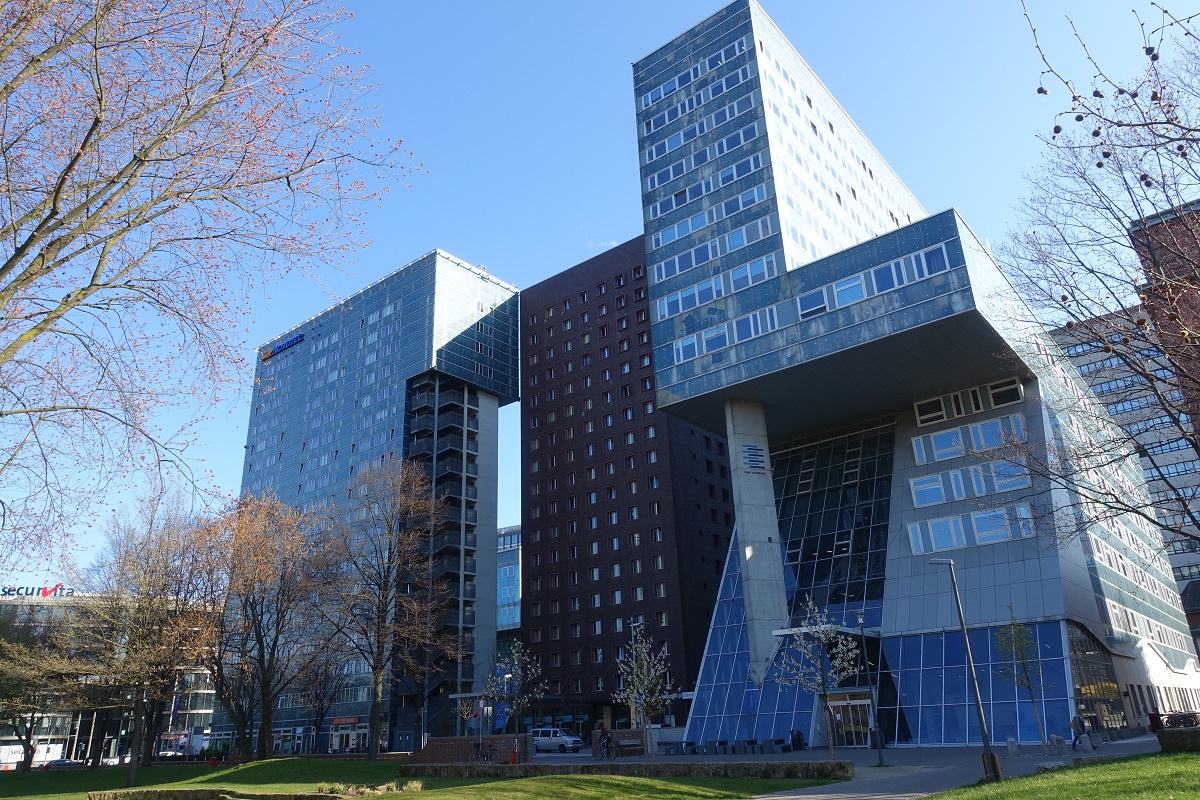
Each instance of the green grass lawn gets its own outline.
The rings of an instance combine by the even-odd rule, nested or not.
[[[1113,762],[1102,762],[989,784],[956,789],[931,796],[939,800],[1194,800],[1200,797],[1200,754],[1157,754]]]
[[[428,800],[530,800],[551,797],[561,800],[608,800],[615,797],[672,800],[733,800],[823,783],[798,779],[650,779],[614,776],[545,776],[518,780],[489,780],[442,778],[424,778],[422,797]],[[164,765],[138,771],[140,787],[219,787],[255,793],[280,793],[314,791],[318,783],[383,784],[395,778],[399,763],[285,758],[228,767]],[[0,772],[0,798],[38,798],[42,800],[84,800],[88,791],[122,788],[126,770],[113,767],[97,770],[79,769],[26,773]]]

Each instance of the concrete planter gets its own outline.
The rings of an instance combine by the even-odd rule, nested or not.
[[[684,762],[654,763],[640,761],[636,763],[607,762],[562,764],[520,764],[515,766],[483,764],[407,764],[400,767],[397,775],[402,778],[441,777],[514,779],[547,775],[616,775],[644,777],[779,778],[805,778],[848,779],[853,777],[854,767],[851,761],[833,761],[688,763]]]

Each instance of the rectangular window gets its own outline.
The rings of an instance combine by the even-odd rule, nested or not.
[[[914,437],[912,441],[915,463],[920,464],[925,464],[930,460],[926,454],[926,448],[922,437]]]
[[[987,544],[1009,540],[1011,537],[1008,518],[1004,507],[989,511],[977,512],[970,515],[975,532],[976,542],[980,544]]]
[[[1004,432],[1000,419],[995,419],[969,425],[973,448],[976,452],[997,448],[1003,444]]]
[[[922,507],[945,502],[946,496],[944,486],[940,474],[911,479],[911,490],[915,507]]]
[[[964,547],[966,542],[961,519],[957,516],[928,521],[933,550],[944,550]]]
[[[930,435],[930,440],[933,460],[938,461],[962,456],[966,453],[963,444],[961,429],[955,428]]]
[[[960,500],[966,497],[965,487],[961,471],[956,470],[950,472],[952,492],[954,498]]]
[[[921,527],[919,523],[909,523],[908,528],[911,548],[914,555],[918,555],[926,552],[921,531]]]
[[[994,462],[990,465],[997,492],[1002,492],[1028,488],[1032,485],[1029,473],[1022,463]]]
[[[918,426],[922,426],[941,421],[946,419],[946,415],[941,397],[937,397],[932,399],[916,403],[914,407]]]
[[[1023,398],[1023,388],[1017,378],[1012,378],[1005,381],[989,384],[988,390],[993,407],[997,407],[1021,402]]]
[[[834,283],[834,292],[836,304],[838,308],[844,307],[864,300],[866,296],[862,275],[856,276]]]
[[[891,264],[876,268],[872,272],[876,293],[882,293],[901,286],[906,282],[902,262],[897,260]]]
[[[799,304],[801,320],[812,317],[827,312],[827,304],[824,289],[819,289],[800,296],[798,300]]]
[[[1023,538],[1030,538],[1036,535],[1036,531],[1031,511],[1028,505],[1020,505],[1015,508],[1017,515],[1017,522],[1020,533]]]

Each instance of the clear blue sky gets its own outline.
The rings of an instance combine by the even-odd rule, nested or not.
[[[608,0],[604,2],[459,0],[347,0],[356,17],[342,29],[343,40],[372,68],[384,135],[401,138],[429,171],[411,176],[411,188],[397,186],[369,216],[366,236],[372,242],[343,273],[323,276],[323,287],[297,275],[258,297],[245,352],[356,290],[436,246],[524,288],[640,233],[641,220],[631,64],[723,6],[719,0]],[[1044,150],[1035,136],[1050,129],[1066,93],[1055,85],[1049,100],[1036,94],[1040,65],[1018,0],[953,0],[832,2],[761,0],[765,9],[931,214],[955,206],[981,237],[999,242],[1015,222],[1013,207],[1026,191],[1023,175],[1035,169]],[[1095,53],[1114,76],[1133,76],[1145,65],[1140,34],[1127,2],[1028,0],[1044,44],[1085,86],[1091,80],[1064,16],[1073,18]],[[248,405],[247,390],[202,427],[193,455],[224,492],[239,488]],[[502,411],[500,524],[520,522],[517,404]],[[1138,5],[1148,20],[1156,19],[1147,5]]]

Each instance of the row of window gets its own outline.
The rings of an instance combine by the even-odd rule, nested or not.
[[[650,206],[650,219],[653,220],[667,213],[704,196],[762,168],[763,162],[762,153],[757,153],[726,168],[715,175],[692,184],[671,194]]]
[[[633,396],[633,383],[621,384],[620,391],[620,397],[626,399]],[[653,391],[653,379],[650,375],[641,379],[641,391],[646,392]],[[599,396],[604,405],[614,403],[614,393],[610,390],[604,390]],[[574,383],[569,381],[562,385],[562,394],[567,397],[574,396]],[[553,402],[557,399],[558,387],[551,387],[546,390],[546,402]],[[589,397],[582,400],[582,407],[584,411],[591,410],[595,404],[595,398]],[[530,399],[530,406],[537,407],[540,402],[540,394],[534,393],[529,395]],[[566,416],[572,416],[574,412],[574,404],[568,403],[565,408]],[[649,413],[653,411],[652,405],[643,404],[643,413]],[[585,381],[584,388],[588,388],[593,384]]]
[[[1130,359],[1143,360],[1149,360],[1161,357],[1163,353],[1157,348],[1147,348],[1127,356],[1111,356],[1107,358],[1077,366],[1079,373],[1085,375],[1104,369],[1128,366]]]
[[[647,179],[647,192],[678,178],[694,170],[713,159],[732,151],[738,147],[757,138],[760,131],[759,125],[756,121],[704,148],[694,151],[683,158],[651,174]]]
[[[1092,558],[1139,587],[1162,602],[1174,608],[1179,609],[1179,597],[1175,586],[1170,586],[1154,577],[1144,565],[1138,564],[1090,530],[1085,544],[1090,547]]]
[[[1123,401],[1105,404],[1105,408],[1110,415],[1121,414],[1165,404],[1177,404],[1182,402],[1183,398],[1182,392],[1176,389],[1163,393],[1161,397],[1154,395],[1148,395]]]
[[[1032,485],[1030,474],[1022,463],[998,461],[974,466],[963,470],[954,470],[910,479],[910,487],[915,507],[925,507],[955,500],[985,496],[989,494],[1028,488]]]
[[[923,426],[955,418],[972,415],[983,411],[1022,402],[1023,398],[1023,388],[1019,380],[1014,377],[952,394],[933,398],[915,403],[914,408],[917,425]],[[986,408],[982,401],[985,396],[991,405]]]
[[[1200,473],[1200,461],[1193,460],[1179,463],[1144,468],[1144,479],[1148,481],[1191,474]]]
[[[605,516],[608,525],[617,525],[621,523],[621,514],[617,511],[610,511]],[[650,501],[647,505],[647,516],[658,516],[661,512],[659,501]],[[584,521],[587,529],[593,530],[600,527],[600,517],[594,515],[587,517]],[[628,521],[635,521],[641,518],[641,513],[638,506],[630,506],[626,513]],[[562,511],[572,511],[579,507],[576,496],[566,498]],[[559,500],[555,499],[547,502],[547,514],[553,515],[560,513],[560,505]],[[530,506],[530,518],[536,520],[542,516],[542,508],[540,504]],[[572,524],[572,533],[576,532]]]
[[[661,321],[686,312],[696,307],[705,305],[728,294],[734,293],[772,278],[779,274],[777,254],[773,253],[736,267],[712,278],[684,288],[657,301],[657,321]]]
[[[1110,380],[1096,384],[1091,387],[1094,393],[1099,396],[1121,390],[1135,388],[1142,389],[1147,387],[1148,381],[1146,377],[1140,374],[1134,376]],[[1173,372],[1166,368],[1159,368],[1148,373],[1156,377],[1165,380],[1173,378]]]
[[[751,75],[751,67],[747,65],[717,80],[695,93],[647,120],[643,124],[643,135],[648,135],[670,123],[673,122],[748,80]]]
[[[641,98],[641,107],[644,109],[682,88],[686,87],[698,78],[732,59],[750,47],[751,37],[746,36],[727,46],[720,52],[704,59],[644,94]]]
[[[594,636],[603,635],[605,631],[604,620],[597,619],[590,621],[587,627],[590,634]],[[565,628],[569,638],[581,638],[584,628],[582,623],[571,623]],[[551,625],[548,629],[548,641],[560,641],[563,637],[563,627],[558,625]],[[542,642],[542,628],[532,626],[529,630],[529,641],[536,644]],[[660,627],[667,627],[669,620],[667,611],[658,611],[654,616],[656,624]],[[619,633],[623,631],[625,620],[621,618],[611,618],[610,625],[612,632]],[[602,648],[595,648],[594,653],[598,652],[602,654]]]
[[[705,264],[711,260],[742,248],[778,231],[778,223],[776,215],[772,214],[730,232],[654,265],[655,282],[660,282],[675,275]]]
[[[758,92],[752,92],[705,117],[700,119],[695,123],[646,148],[643,153],[643,164],[648,164],[681,147],[707,132],[720,126],[751,110],[755,106],[758,99]]]
[[[745,191],[734,197],[717,204],[670,227],[652,234],[652,247],[658,248],[684,236],[692,234],[711,224],[766,200],[766,184],[764,183]]]
[[[997,543],[1017,538],[1030,538],[1036,536],[1036,532],[1031,512],[1026,504],[972,513],[968,515],[974,540],[973,544],[980,545]],[[946,517],[908,524],[910,545],[913,555],[962,548],[968,546],[962,515]]]
[[[806,319],[860,302],[872,296],[888,292],[907,284],[925,279],[948,269],[948,260],[941,244],[933,248],[840,280],[804,294],[798,298],[801,319]]]
[[[674,341],[674,363],[679,364],[717,350],[761,336],[777,329],[778,325],[775,307],[768,307],[698,333]]]
[[[622,574],[622,564],[618,562],[613,562],[608,565],[607,571],[599,566],[590,568],[587,573],[593,582],[599,581],[604,577],[605,571],[611,578],[620,578]],[[570,586],[581,584],[582,573],[578,570],[571,570],[565,573],[566,585]],[[549,589],[557,589],[561,587],[564,574],[554,573],[545,577]],[[529,578],[529,587],[531,592],[542,591],[542,576],[535,575]],[[641,574],[643,570],[642,559],[634,559],[629,562],[629,574]],[[652,559],[653,570],[660,571],[665,569],[665,559],[663,555],[655,555]],[[634,587],[633,599],[638,600],[643,599],[640,587]],[[575,607],[568,610],[577,610]]]
[[[1027,438],[1024,415],[1016,414],[987,420],[964,427],[958,427],[922,436],[912,437],[915,462],[920,465],[964,456],[967,451],[965,444],[969,437],[972,452],[981,452],[999,447],[1009,441],[1022,442]]]
[[[609,605],[617,606],[623,604],[626,590],[620,589],[613,589],[608,594]],[[563,603],[558,599],[552,599],[546,602],[546,608],[551,616],[563,612]],[[569,612],[578,612],[582,611],[581,600],[580,596],[571,596],[566,603],[566,607]],[[601,608],[603,604],[603,593],[595,592],[588,597],[588,606],[593,609]],[[667,587],[665,582],[654,583],[653,593],[656,598],[663,599],[667,597]],[[540,600],[530,603],[530,617],[539,617],[543,616],[543,604]],[[641,601],[645,599],[643,586],[631,587],[629,594],[632,601]]]

